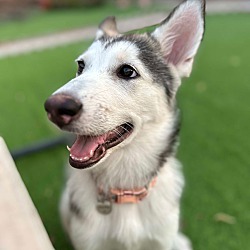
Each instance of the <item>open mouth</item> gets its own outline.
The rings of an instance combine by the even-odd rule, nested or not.
[[[126,139],[132,134],[133,130],[133,125],[130,123],[124,123],[113,130],[101,135],[97,136],[87,136],[83,135],[81,136],[77,136],[77,138],[70,150],[69,162],[71,166],[80,169],[84,169],[89,168],[101,160],[106,154],[107,150],[116,146],[122,142]]]

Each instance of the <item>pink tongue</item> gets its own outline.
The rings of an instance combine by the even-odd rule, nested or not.
[[[97,149],[99,145],[104,144],[105,140],[105,135],[101,135],[101,136],[94,137],[84,136],[78,136],[77,139],[71,148],[70,152],[72,156],[78,158],[78,159],[87,160],[91,158],[94,154],[95,150]]]

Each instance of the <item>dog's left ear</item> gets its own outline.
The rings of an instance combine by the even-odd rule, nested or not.
[[[204,31],[204,26],[205,4],[205,0],[187,0],[181,4],[169,15],[167,19],[163,21],[160,25],[152,34],[160,43],[162,48],[163,55],[166,63],[171,64],[175,66],[180,77],[188,77],[192,70],[193,61],[203,37]]]
[[[116,20],[114,16],[110,16],[105,19],[100,23],[99,28],[97,31],[96,35],[96,39],[98,39],[102,37],[103,36],[108,36],[112,37],[113,36],[117,36],[119,33],[117,27]]]

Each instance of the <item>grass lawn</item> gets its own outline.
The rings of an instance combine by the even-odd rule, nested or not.
[[[118,18],[130,17],[133,16],[140,15],[159,10],[163,11],[167,10],[168,6],[162,5],[156,5],[153,7],[143,9],[143,10],[135,6],[129,8],[124,10],[118,8],[112,4],[108,4],[100,7],[91,8],[65,9],[60,9],[48,11],[35,11],[25,18],[18,20],[9,21],[1,23],[0,36],[0,42],[7,42],[5,41],[20,39],[34,36],[51,34],[57,32],[68,30],[76,28],[81,28],[86,26],[99,24],[105,17],[114,15]]]
[[[249,189],[250,147],[249,137],[250,111],[249,99],[250,87],[249,79],[250,37],[249,29],[250,15],[227,15],[209,16],[207,20],[207,30],[205,38],[195,64],[193,73],[190,79],[185,80],[178,94],[179,104],[182,111],[182,120],[181,143],[178,156],[184,165],[184,170],[187,183],[183,198],[183,230],[193,241],[194,249],[203,250],[245,250],[250,249],[250,240],[247,233],[250,229],[250,218],[249,205],[250,193]],[[44,100],[56,89],[75,75],[76,66],[73,61],[79,53],[87,47],[88,43],[80,43],[68,46],[1,60],[0,65],[1,72],[0,77],[1,86],[0,99],[2,103],[0,121],[0,135],[4,137],[10,149],[21,147],[41,139],[57,136],[61,133],[48,122],[43,107]],[[63,166],[66,161],[67,153],[65,148],[57,148],[21,159],[16,162],[19,170],[48,231],[55,248],[59,250],[67,250],[71,249],[61,228],[57,209],[60,192],[63,181]],[[227,220],[215,221],[215,215],[219,213],[224,213],[234,217],[236,223],[231,223]]]

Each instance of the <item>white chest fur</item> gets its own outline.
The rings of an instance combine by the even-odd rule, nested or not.
[[[62,200],[61,210],[65,226],[77,250],[121,250],[129,249],[133,250],[172,249],[173,241],[178,230],[179,212],[179,201],[183,185],[183,178],[180,172],[180,164],[172,157],[159,172],[156,185],[150,190],[148,195],[144,200],[137,204],[113,204],[111,213],[107,215],[100,214],[96,209],[97,201],[97,189],[90,173],[85,171],[80,174],[78,170],[72,170],[71,175]],[[77,213],[73,214],[69,207],[73,204],[77,209]]]

